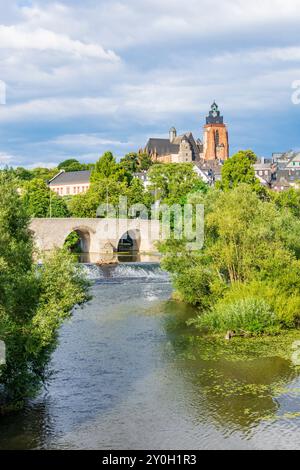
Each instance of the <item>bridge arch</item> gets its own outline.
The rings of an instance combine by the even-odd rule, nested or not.
[[[95,233],[95,231],[89,227],[82,225],[78,226],[76,226],[69,230],[64,239],[64,243],[71,234],[74,233],[79,237],[79,243],[80,251],[83,253],[90,253],[91,250],[92,238]]]
[[[136,253],[140,251],[141,245],[141,233],[139,229],[130,229],[122,235],[118,242],[117,250],[119,253],[124,252],[134,252]]]

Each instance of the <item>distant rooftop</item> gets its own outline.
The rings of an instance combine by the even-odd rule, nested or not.
[[[56,175],[49,183],[50,186],[63,185],[82,184],[86,184],[90,182],[91,172],[90,170],[85,170],[83,171],[77,171],[67,172],[63,171]]]
[[[179,151],[179,144],[175,144],[171,143],[169,139],[151,138],[150,138],[148,142],[146,147],[146,151],[150,154],[155,152],[159,155],[177,154]]]

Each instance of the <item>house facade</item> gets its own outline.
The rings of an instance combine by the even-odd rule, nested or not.
[[[273,165],[276,165],[276,175],[272,184],[272,188],[277,191],[282,191],[291,188],[291,187],[298,188],[300,187],[300,152],[290,151],[286,152],[281,152],[273,153],[272,158]]]
[[[63,170],[48,182],[49,188],[61,196],[72,196],[77,194],[84,193],[89,190],[90,184],[91,171],[78,171],[66,172]]]

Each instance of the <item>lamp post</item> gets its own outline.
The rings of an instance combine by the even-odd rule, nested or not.
[[[52,191],[50,187],[50,218],[52,218]]]

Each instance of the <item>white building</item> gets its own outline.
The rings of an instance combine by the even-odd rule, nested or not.
[[[80,171],[66,172],[63,170],[50,180],[48,184],[51,190],[55,191],[58,195],[63,196],[69,196],[84,193],[89,189],[90,183],[91,171]]]

